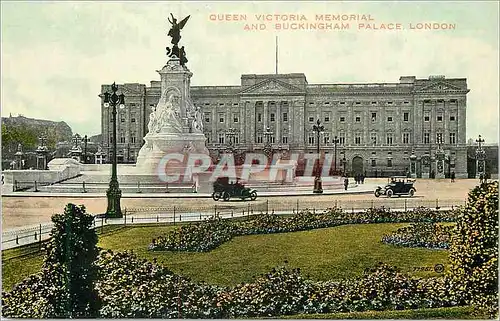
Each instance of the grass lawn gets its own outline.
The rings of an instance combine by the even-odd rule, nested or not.
[[[472,307],[467,306],[465,307],[431,308],[427,309],[404,310],[398,311],[391,310],[389,311],[370,311],[362,312],[340,313],[316,314],[305,314],[286,316],[282,316],[279,318],[290,319],[363,319],[367,320],[372,319],[414,319],[412,320],[421,319],[453,319],[457,320],[462,319],[481,319],[481,317],[472,315]]]
[[[364,269],[373,266],[380,261],[400,267],[402,271],[419,276],[439,275],[432,271],[414,271],[415,267],[426,267],[430,269],[436,264],[448,265],[448,251],[397,247],[381,243],[382,236],[408,224],[361,224],[342,226],[331,228],[289,233],[245,236],[237,237],[209,253],[157,252],[147,252],[147,246],[151,239],[174,228],[170,226],[128,227],[99,235],[99,246],[117,251],[132,250],[138,255],[148,259],[157,258],[159,262],[176,272],[190,277],[194,280],[223,285],[233,285],[238,283],[251,281],[254,276],[267,272],[275,266],[282,265],[286,259],[290,268],[300,267],[304,275],[316,280],[348,278],[361,275]],[[27,275],[36,272],[42,263],[39,255],[3,260],[3,290],[7,289]]]

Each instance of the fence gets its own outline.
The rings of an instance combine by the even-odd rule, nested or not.
[[[430,200],[406,199],[383,199],[347,201],[336,200],[332,202],[310,201],[297,201],[291,209],[290,204],[282,204],[268,200],[260,202],[220,202],[212,206],[197,206],[193,205],[157,207],[129,208],[123,209],[123,218],[113,219],[108,219],[101,216],[96,216],[93,223],[95,229],[102,232],[105,226],[114,225],[141,224],[153,224],[164,223],[176,225],[180,223],[201,221],[214,216],[222,218],[243,218],[262,213],[286,215],[292,215],[303,210],[309,210],[313,212],[321,212],[333,208],[340,208],[346,211],[357,212],[372,208],[382,208],[405,211],[421,207],[436,209],[452,209],[465,204],[465,201],[436,199]],[[52,222],[10,231],[3,232],[2,249],[13,248],[29,244],[40,243],[50,238],[50,232],[53,226]]]

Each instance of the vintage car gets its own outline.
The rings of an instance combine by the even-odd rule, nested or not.
[[[374,193],[375,196],[378,197],[381,195],[386,195],[387,197],[391,197],[394,195],[402,196],[400,195],[408,195],[411,197],[413,197],[417,189],[413,186],[416,181],[403,176],[394,176],[389,179],[389,183],[384,187],[378,186]]]
[[[243,199],[241,200],[249,199],[253,201],[257,198],[257,193],[255,189],[246,188],[237,178],[234,183],[230,182],[229,177],[223,177],[217,179],[213,184],[213,191],[212,198],[216,201],[222,198],[224,201],[228,201],[232,197],[237,197]]]

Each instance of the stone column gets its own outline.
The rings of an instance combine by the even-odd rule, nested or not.
[[[238,104],[239,110],[239,124],[240,128],[239,133],[240,131],[239,137],[240,141],[240,145],[245,145],[247,144],[246,133],[244,123],[247,118],[245,117],[246,107],[246,103],[241,101],[239,101],[239,106]]]
[[[277,101],[279,102],[276,102],[276,106],[275,123],[276,123],[275,130],[275,143],[281,144],[281,123],[282,119],[281,114],[281,101]]]
[[[268,107],[269,101],[263,101],[263,116],[264,132],[269,125],[268,120]]]

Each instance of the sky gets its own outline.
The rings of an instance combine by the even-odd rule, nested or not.
[[[275,36],[279,39],[279,73],[305,73],[309,84],[342,83],[398,82],[401,75],[427,79],[430,75],[444,75],[448,78],[466,78],[470,91],[467,97],[467,138],[476,138],[480,133],[487,143],[498,142],[499,98],[499,7],[498,1],[436,2],[319,2],[151,2],[115,1],[103,2],[40,1],[26,2],[1,0],[1,116],[16,115],[67,122],[76,133],[91,135],[100,133],[100,84],[119,83],[149,83],[160,78],[158,72],[166,63],[165,47],[170,45],[168,16],[172,12],[179,20],[190,14],[189,20],[182,31],[180,44],[186,47],[189,68],[193,74],[191,85],[239,85],[241,74],[263,74],[275,72]],[[349,30],[277,30],[276,24],[290,23],[292,18],[302,19],[301,23],[316,23],[316,15],[359,15],[371,20],[347,20]],[[419,23],[435,23],[441,28],[432,30],[418,30]],[[217,15],[244,15],[247,21],[231,21],[232,16],[219,20]],[[271,15],[272,21],[258,21],[256,15]],[[245,25],[257,25],[264,30],[245,30]],[[401,25],[399,31],[381,28]],[[443,29],[451,24],[454,28]]]

